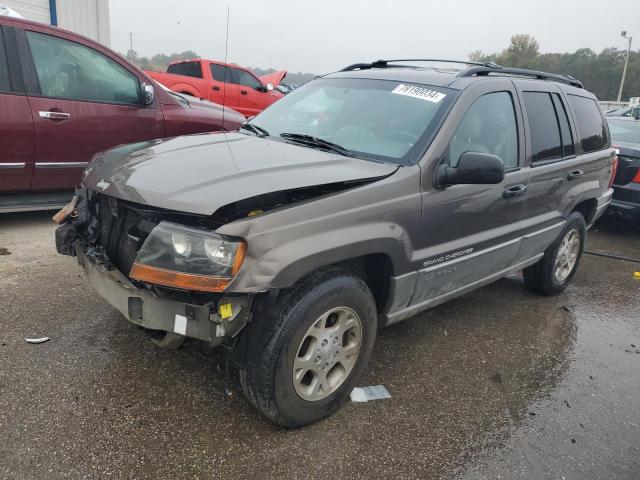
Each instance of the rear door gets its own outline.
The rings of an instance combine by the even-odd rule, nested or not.
[[[0,193],[28,191],[30,185],[34,159],[34,126],[31,111],[25,90],[15,43],[15,32],[13,27],[0,25],[0,133]]]
[[[164,119],[157,100],[150,107],[142,104],[141,83],[144,79],[100,46],[66,33],[33,27],[26,30],[16,30],[25,81],[35,128],[36,162],[31,184],[31,190],[65,190],[79,184],[82,171],[95,153],[119,144],[135,142],[163,137],[165,133]]]
[[[566,99],[559,88],[553,82],[545,82],[520,80],[516,83],[523,108],[527,142],[526,152],[530,175],[529,193],[526,207],[532,223],[532,228],[543,233],[529,238],[526,247],[531,252],[542,252],[560,232],[567,211],[573,206],[582,192],[585,173],[584,161],[577,153],[575,146],[576,133],[567,106]]]
[[[210,63],[210,71],[212,79],[212,101],[220,105],[224,105],[236,111],[240,111],[239,97],[240,85],[233,83],[232,72],[231,68],[222,64],[214,63]]]

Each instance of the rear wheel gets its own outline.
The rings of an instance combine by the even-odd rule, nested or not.
[[[558,238],[545,252],[543,258],[533,265],[524,269],[524,278],[526,286],[531,290],[544,295],[553,295],[562,292],[574,276],[582,255],[587,232],[584,218],[580,212],[572,212],[569,217],[565,226]]]
[[[315,422],[335,412],[346,399],[368,363],[374,342],[377,324],[375,302],[367,285],[360,279],[341,269],[329,268],[310,275],[280,299],[275,318],[261,318],[254,321],[271,322],[259,335],[266,335],[268,339],[258,351],[249,352],[250,359],[240,373],[242,387],[250,401],[273,422],[286,427],[296,427]],[[244,334],[252,335],[251,325]]]

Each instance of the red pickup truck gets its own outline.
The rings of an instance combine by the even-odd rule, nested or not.
[[[201,59],[191,59],[170,63],[166,72],[160,72],[146,71],[150,76],[173,91],[205,99],[231,108],[248,117],[256,115],[284,95],[274,89],[286,75],[287,71],[281,71],[262,77],[257,77],[249,69],[233,64]]]
[[[95,153],[117,145],[186,134],[223,130],[222,106],[169,91],[146,75],[138,68],[111,50],[89,39],[55,27],[0,15],[0,212],[22,211],[57,208],[67,203],[75,186],[80,183],[82,171]],[[226,108],[224,119],[224,129],[237,129],[245,118],[238,113]]]

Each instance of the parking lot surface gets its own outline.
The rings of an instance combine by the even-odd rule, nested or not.
[[[276,478],[420,478],[640,479],[640,279],[633,279],[640,263],[586,254],[574,281],[563,295],[545,298],[526,291],[519,276],[510,277],[379,332],[373,358],[360,384],[386,386],[392,398],[375,402],[346,404],[336,415],[304,429],[286,430],[271,425],[248,404],[220,356],[205,356],[194,343],[176,352],[163,351],[150,342],[143,331],[130,324],[86,286],[75,260],[55,254],[50,212],[0,215],[0,478],[235,478],[267,479]],[[591,230],[587,250],[640,259],[640,226],[606,221]],[[49,343],[27,345],[24,338],[50,336]]]

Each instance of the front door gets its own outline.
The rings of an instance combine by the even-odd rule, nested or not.
[[[35,130],[36,160],[31,185],[31,190],[67,190],[80,183],[81,173],[95,153],[117,145],[163,137],[165,133],[164,119],[157,102],[149,106],[144,106],[142,101],[140,79],[127,68],[93,48],[76,41],[36,31],[22,31],[18,38],[23,58],[24,71]]]
[[[419,275],[409,307],[426,306],[472,287],[481,282],[501,276],[514,268],[520,247],[528,185],[528,171],[524,167],[524,146],[520,112],[513,83],[507,79],[492,79],[491,84],[487,82],[465,90],[448,119],[448,124],[435,147],[437,151],[432,164],[424,167],[423,184],[422,236],[418,251]],[[466,152],[477,152],[496,155],[504,161],[505,177],[501,183],[493,185],[454,185],[441,189],[433,186],[433,172],[436,165],[444,163],[455,168],[461,155]]]
[[[247,117],[254,116],[259,113],[270,104],[270,94],[256,77],[250,73],[241,69],[233,68],[234,81],[239,85],[239,92],[240,112]]]

